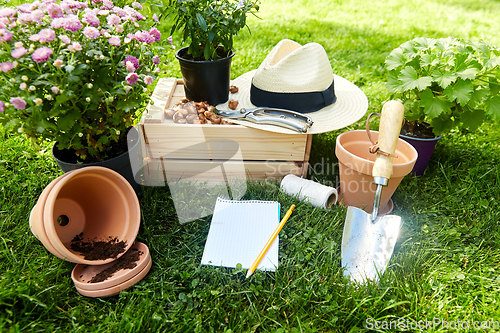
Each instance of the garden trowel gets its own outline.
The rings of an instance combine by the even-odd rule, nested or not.
[[[384,106],[382,111],[379,129],[378,150],[373,170],[373,184],[377,185],[374,201],[373,210],[371,214],[349,205],[343,231],[341,254],[341,258],[345,276],[350,276],[351,281],[362,283],[368,281],[378,281],[379,274],[383,274],[392,255],[397,239],[401,222],[401,217],[394,215],[378,216],[381,195],[383,187],[387,186],[392,173],[392,163],[403,119],[404,107],[399,101],[389,101]]]

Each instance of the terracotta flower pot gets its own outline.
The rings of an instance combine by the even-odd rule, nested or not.
[[[337,137],[336,144],[336,155],[339,160],[340,188],[342,195],[342,203],[346,206],[355,206],[371,213],[373,208],[376,186],[372,184],[372,171],[377,154],[371,154],[368,148],[372,145],[367,135],[367,132],[363,130],[356,130],[343,133]],[[380,204],[380,213],[386,213],[389,211],[388,204],[391,197],[405,175],[410,173],[418,156],[417,151],[409,144],[402,139],[398,139],[395,153],[398,157],[393,159],[393,172],[389,182],[388,186],[383,188]],[[375,142],[378,140],[378,132],[371,131],[372,137]]]
[[[137,235],[140,223],[140,206],[136,195],[133,189],[126,179],[114,171],[103,167],[87,167],[66,173],[48,185],[40,197],[30,216],[30,224],[32,231],[42,242],[49,251],[58,257],[75,263],[97,265],[108,263],[119,257],[131,247]],[[85,258],[85,254],[75,251],[72,247],[72,242],[78,234],[85,239],[97,241],[115,239],[125,243],[123,251],[114,257],[93,260]]]

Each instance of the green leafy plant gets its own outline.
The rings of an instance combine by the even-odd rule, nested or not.
[[[137,120],[138,112],[145,102],[149,86],[155,81],[160,57],[154,55],[155,47],[161,39],[161,33],[155,28],[151,28],[150,23],[156,24],[154,20],[148,22],[141,13],[142,7],[137,1],[119,8],[108,0],[85,2],[63,0],[26,3],[16,7],[4,7],[0,11],[0,123],[26,134],[35,145],[46,138],[57,142],[58,150],[72,149],[82,161],[100,161],[107,158],[114,144],[125,138],[127,130]]]
[[[386,67],[389,71],[387,87],[392,94],[392,98],[400,98],[405,106],[405,118],[409,121],[428,122],[433,128],[434,134],[439,135],[460,126],[474,131],[489,116],[494,119],[500,120],[500,49],[484,41],[474,42],[449,37],[440,39],[425,38],[419,37],[404,43],[390,53],[385,61]]]
[[[171,34],[178,30],[182,32],[182,42],[189,41],[188,54],[198,60],[215,60],[221,57],[225,57],[233,47],[233,38],[240,30],[246,26],[246,17],[247,13],[251,13],[255,14],[259,9],[258,1],[250,0],[174,0],[171,5],[169,12],[174,15],[174,23],[172,27]],[[224,52],[217,53],[219,46],[222,46]]]

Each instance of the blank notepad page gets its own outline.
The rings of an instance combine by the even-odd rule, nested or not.
[[[280,214],[280,203],[271,201],[236,201],[217,198],[210,228],[202,257],[202,264],[235,268],[238,263],[242,265],[243,269],[249,269],[279,224]],[[279,236],[278,236],[260,263],[257,269],[273,271],[278,267],[278,258]]]

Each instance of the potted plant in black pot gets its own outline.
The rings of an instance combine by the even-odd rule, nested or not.
[[[155,81],[160,58],[154,55],[155,46],[160,40],[162,34],[155,28],[146,27],[148,23],[140,12],[141,5],[118,7],[109,2],[35,2],[16,7],[4,8],[0,23],[0,37],[0,122],[27,136],[36,145],[47,139],[56,142],[52,151],[57,162],[64,172],[87,165],[103,164],[116,170],[124,166],[116,165],[117,159],[129,165],[123,170],[131,176],[130,165],[127,154],[127,134],[138,119],[140,108],[145,105],[149,86]]]
[[[183,79],[186,98],[193,101],[206,101],[213,106],[227,101],[229,93],[231,60],[234,55],[233,44],[233,38],[240,30],[246,26],[246,13],[255,13],[259,10],[258,2],[254,0],[173,0],[169,8],[169,15],[174,15],[174,23],[170,32],[181,31],[183,43],[188,41],[189,45],[180,49],[176,52],[176,58],[179,60]]]
[[[423,175],[438,139],[453,128],[464,128],[472,131],[478,128],[488,117],[496,120],[500,120],[500,49],[484,41],[474,42],[449,37],[438,39],[419,37],[404,43],[390,53],[385,62],[388,73],[387,89],[392,93],[391,99],[400,99],[405,107],[405,123],[400,136],[414,145],[420,155],[413,170],[414,175]]]

